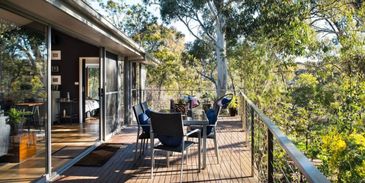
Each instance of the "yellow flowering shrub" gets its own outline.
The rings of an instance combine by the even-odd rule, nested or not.
[[[329,153],[333,154],[337,154],[345,150],[346,148],[346,143],[343,139],[339,134],[329,133],[329,134],[322,137],[322,140],[324,148],[330,151]]]
[[[364,134],[359,134],[355,132],[354,134],[353,132],[350,136],[350,139],[356,144],[360,146],[361,149],[362,147],[362,150],[365,150],[365,138]]]
[[[362,163],[363,164],[361,164],[355,168],[356,173],[359,175],[361,176],[359,177],[365,177],[365,160],[363,160]]]
[[[352,182],[360,180],[364,180],[365,176],[365,134],[359,133],[355,130],[349,134],[344,134],[332,131],[322,137],[322,149],[325,155],[324,159],[324,164],[328,164],[328,171],[329,175],[336,175],[335,182]]]

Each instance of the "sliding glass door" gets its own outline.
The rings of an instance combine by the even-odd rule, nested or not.
[[[47,27],[39,23],[4,9],[0,8],[0,182],[13,182],[28,181],[36,179],[45,173],[45,154],[47,111],[47,60],[48,56],[47,31]]]
[[[119,91],[118,102],[119,100],[118,109],[118,121],[120,124],[124,124],[124,107],[125,109],[124,102],[124,77],[123,79],[124,75],[124,62],[120,60],[118,62],[118,85]]]
[[[104,112],[105,118],[104,116],[105,122],[105,134],[106,136],[110,135],[115,131],[117,130],[119,125],[118,114],[118,97],[119,93],[118,88],[118,56],[108,52],[106,52],[104,63],[105,74],[104,81],[105,86],[104,87],[105,91],[104,96],[104,102],[105,110],[104,108],[105,114]]]

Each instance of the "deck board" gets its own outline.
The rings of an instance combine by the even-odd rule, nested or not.
[[[111,138],[108,143],[121,143],[127,146],[122,148],[106,163],[101,167],[81,167],[73,166],[61,175],[57,182],[126,182],[135,183],[154,182],[158,183],[163,182],[180,182],[180,176],[181,157],[179,153],[174,153],[170,158],[170,166],[167,168],[165,151],[157,151],[156,156],[156,163],[154,171],[154,178],[150,180],[150,158],[148,150],[144,156],[134,163],[134,152],[136,137],[136,131],[134,127],[128,127],[119,134]],[[217,131],[217,136],[219,148],[220,162],[218,165],[215,153],[213,140],[207,139],[207,167],[199,173],[197,172],[198,164],[198,160],[197,147],[193,147],[189,152],[189,156],[184,167],[184,171],[183,182],[190,182],[258,182],[255,178],[251,176],[250,158],[251,159],[249,148],[245,146],[244,137],[244,132],[240,129],[242,125],[238,119],[225,117],[219,119]]]

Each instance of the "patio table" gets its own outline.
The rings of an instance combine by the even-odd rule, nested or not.
[[[203,132],[202,130],[203,138],[203,169],[207,168],[206,167],[206,144],[207,134],[206,135],[207,128],[208,124],[209,126],[209,121],[207,119],[203,119],[193,118],[191,119],[183,120],[184,127],[185,126],[199,126],[203,127]],[[199,149],[200,151],[200,146]]]

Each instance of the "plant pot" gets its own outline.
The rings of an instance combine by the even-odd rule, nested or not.
[[[22,133],[23,125],[23,123],[20,123],[16,124],[10,124],[11,128],[11,130],[10,134],[13,136],[15,136]]]
[[[237,113],[237,108],[229,108],[228,107],[230,116],[235,116]]]

